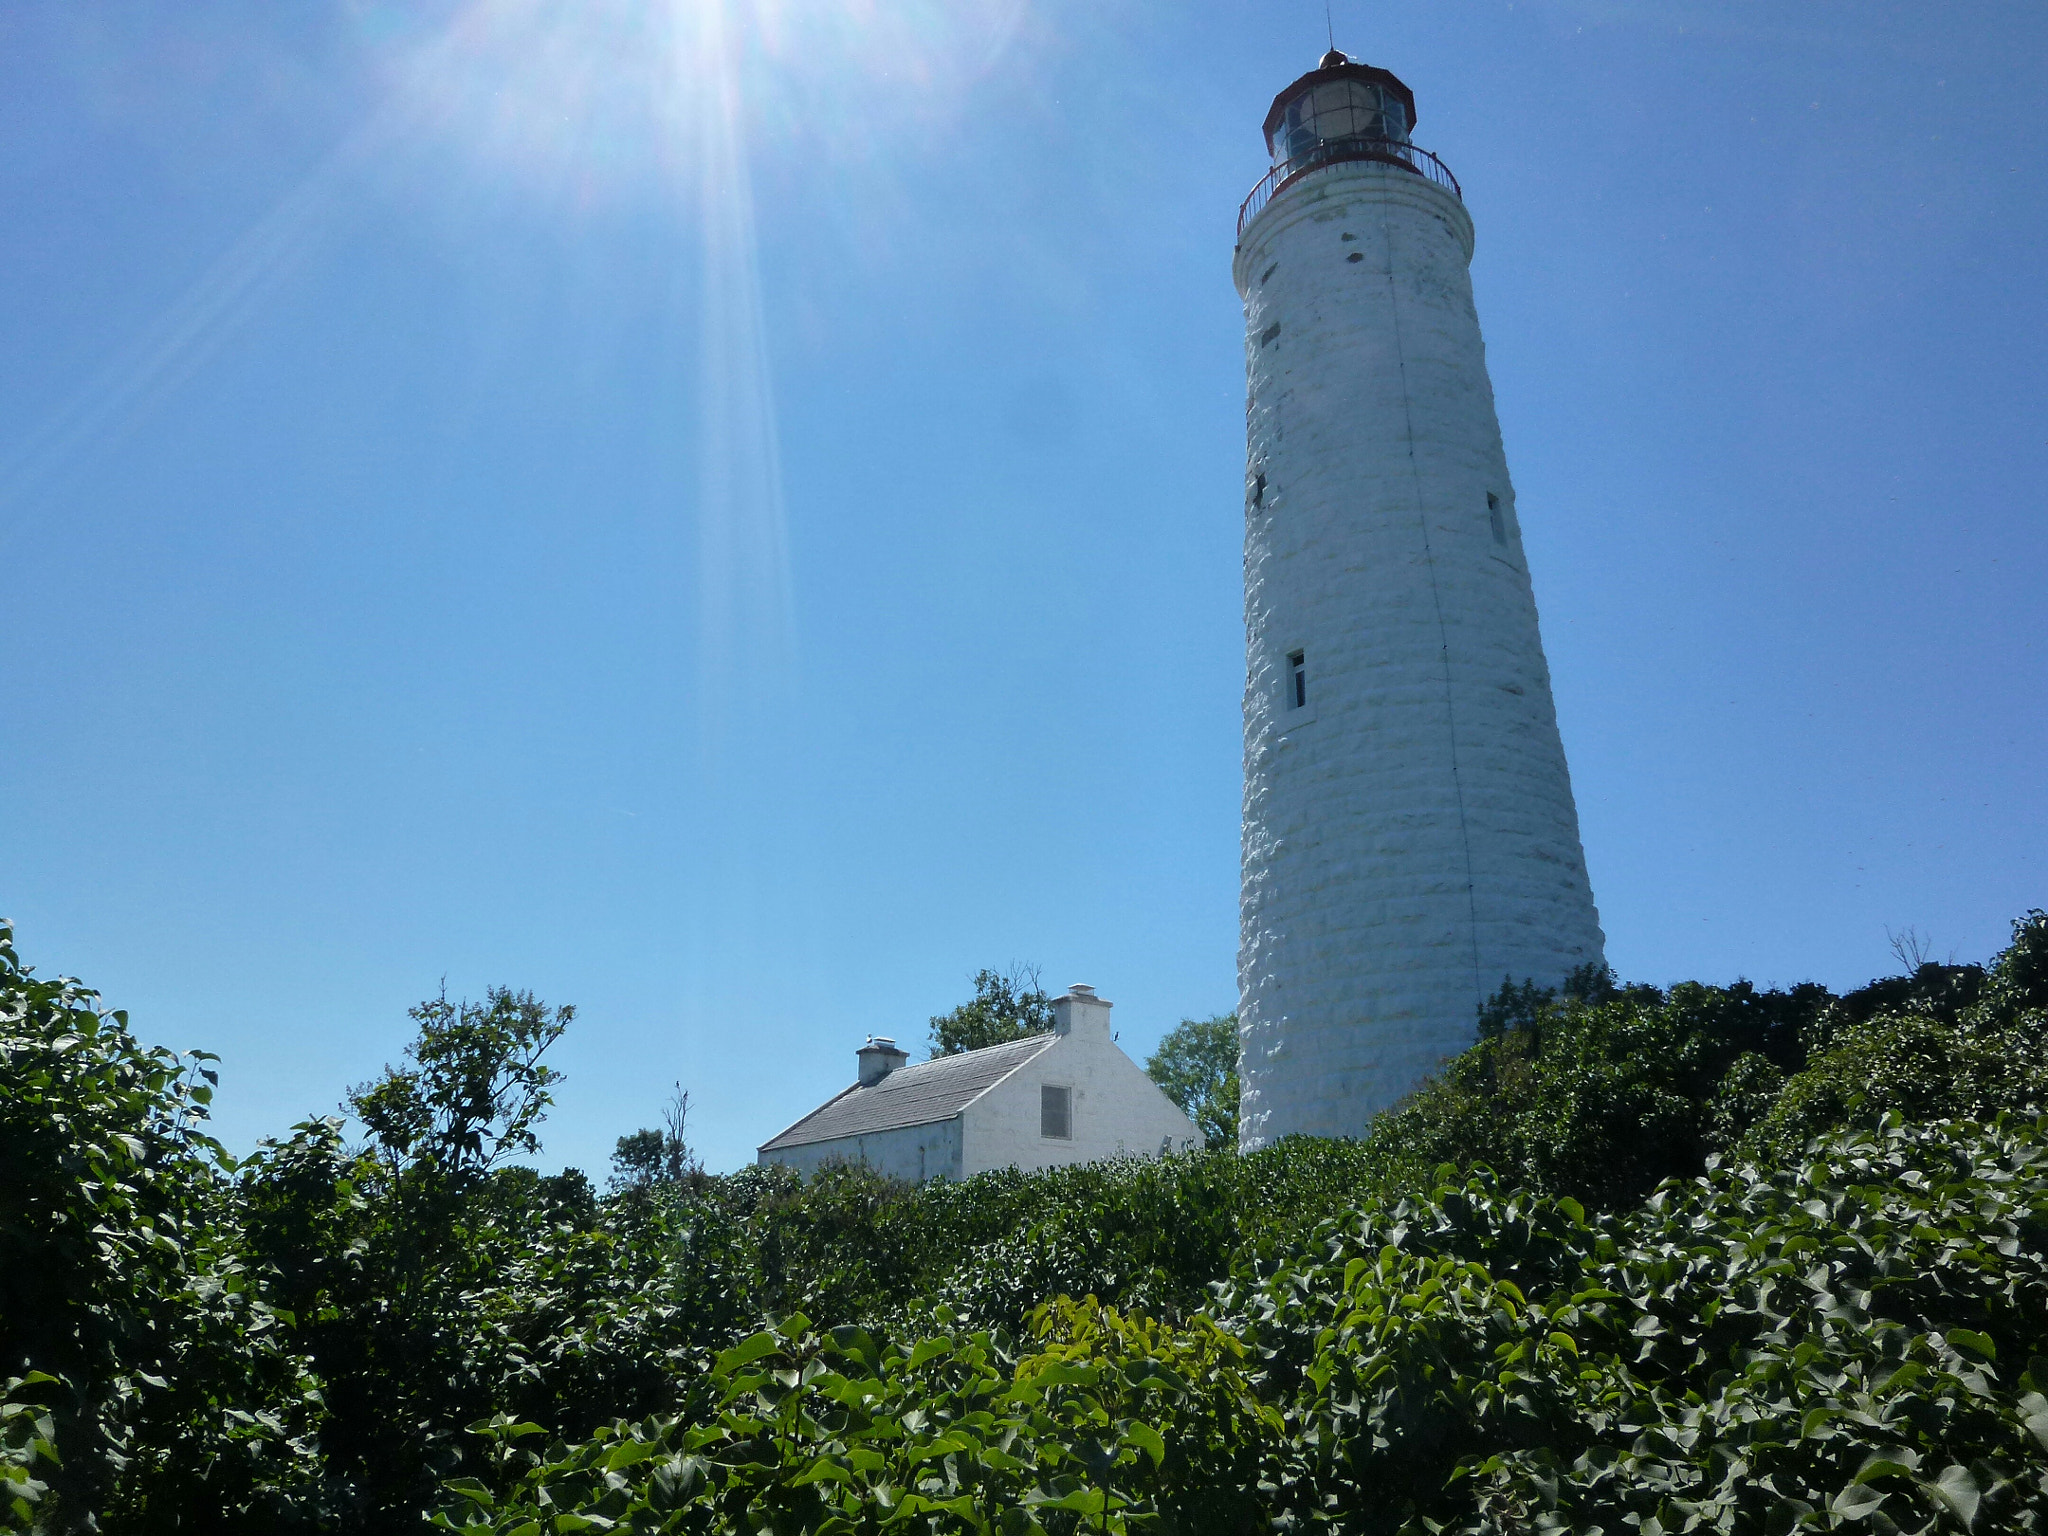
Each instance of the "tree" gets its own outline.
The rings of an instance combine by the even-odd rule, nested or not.
[[[409,1069],[386,1067],[382,1078],[351,1090],[346,1103],[393,1166],[427,1168],[457,1178],[483,1173],[506,1156],[538,1150],[536,1129],[562,1076],[540,1060],[575,1016],[573,1005],[551,1010],[530,993],[492,987],[483,1003],[451,1003],[444,993],[409,1010],[421,1033],[408,1050]]]
[[[701,1160],[685,1140],[690,1097],[678,1082],[664,1111],[661,1127],[642,1129],[617,1139],[610,1182],[614,1190],[644,1189],[656,1184],[681,1184],[702,1174]]]
[[[207,1234],[207,1206],[226,1153],[202,1128],[215,1077],[208,1052],[179,1054],[138,1042],[123,1011],[102,1011],[100,996],[71,977],[40,978],[18,960],[11,925],[0,921],[0,1527],[52,1494],[32,1523],[36,1530],[89,1530],[131,1448],[128,1431],[145,1372],[162,1372],[194,1251]]]
[[[1715,1153],[1725,1153],[1769,1109],[1778,1085],[1804,1065],[1805,1040],[1834,996],[1809,983],[1779,992],[1740,981],[1725,987],[1683,982],[1666,991],[1646,985],[1616,986],[1603,967],[1575,974],[1560,991],[1507,981],[1479,1011],[1476,1043],[1371,1125],[1368,1143],[1397,1179],[1413,1180],[1442,1164],[1511,1170],[1523,1185],[1613,1210],[1640,1199],[1665,1178],[1696,1176]]]
[[[1238,1018],[1234,1012],[1201,1020],[1185,1019],[1164,1038],[1157,1052],[1146,1061],[1147,1074],[1192,1118],[1210,1150],[1235,1149],[1238,1139],[1239,1080],[1238,1075]]]
[[[1811,1056],[1758,1118],[1740,1150],[1763,1160],[1796,1159],[1806,1140],[1842,1124],[1870,1124],[1886,1112],[1916,1124],[1951,1117],[1986,1121],[2004,1109],[2048,1109],[2048,913],[2037,909],[2013,923],[2012,943],[1988,968],[1921,961],[1910,976],[1882,979],[1841,999],[1815,1023]],[[1925,954],[1924,944],[1905,946],[1902,958],[1913,960]]]
[[[931,1052],[934,1057],[965,1052],[1050,1032],[1054,1025],[1051,1000],[1040,986],[1038,967],[1013,964],[1007,974],[984,968],[974,976],[975,995],[972,1000],[931,1019]]]

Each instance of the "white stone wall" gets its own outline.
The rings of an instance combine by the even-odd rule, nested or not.
[[[1247,1151],[1291,1132],[1352,1136],[1474,1036],[1476,1007],[1509,976],[1550,985],[1603,953],[1469,278],[1473,226],[1457,196],[1397,167],[1359,162],[1323,168],[1278,194],[1244,232],[1233,270],[1246,309],[1248,362],[1245,602],[1247,641],[1240,974],[1241,1144]],[[1293,710],[1286,657],[1305,652],[1309,705]],[[1495,541],[1487,494],[1497,497],[1506,543]]]
[[[1064,1030],[1049,1048],[983,1093],[964,1110],[963,1168],[966,1175],[1011,1166],[1025,1169],[1096,1161],[1123,1155],[1157,1155],[1165,1145],[1178,1152],[1200,1144],[1198,1133],[1188,1118],[1114,1041],[1109,1023],[1110,1005],[1097,999],[1077,999],[1071,993],[1055,1001]],[[1071,1087],[1071,1140],[1058,1140],[1041,1135],[1041,1087],[1047,1085]]]
[[[807,1175],[830,1162],[864,1162],[883,1175],[920,1183],[938,1177],[958,1179],[962,1176],[962,1121],[957,1117],[939,1122],[760,1152],[760,1162],[792,1167]]]

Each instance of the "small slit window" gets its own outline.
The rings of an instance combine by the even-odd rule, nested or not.
[[[1304,708],[1307,702],[1305,651],[1297,650],[1287,654],[1287,686],[1290,709]]]
[[[1042,1138],[1072,1140],[1071,1088],[1065,1086],[1041,1085],[1041,1134]]]
[[[1486,497],[1493,541],[1498,545],[1505,546],[1508,542],[1504,515],[1498,495],[1489,492]]]
[[[1254,509],[1262,508],[1267,485],[1267,476],[1261,471],[1255,477],[1250,500]]]
[[[1276,321],[1265,328],[1260,335],[1260,346],[1268,345],[1279,336],[1281,328],[1280,323]]]

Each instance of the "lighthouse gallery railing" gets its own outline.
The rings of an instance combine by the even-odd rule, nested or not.
[[[1374,161],[1393,165],[1422,177],[1462,198],[1460,184],[1446,165],[1434,154],[1402,140],[1347,138],[1324,141],[1305,153],[1274,166],[1253,189],[1241,205],[1236,228],[1240,238],[1247,223],[1261,211],[1275,193],[1302,176],[1332,164],[1356,161]]]

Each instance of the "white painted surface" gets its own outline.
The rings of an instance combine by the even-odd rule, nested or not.
[[[964,1110],[963,1169],[966,1175],[1012,1166],[1026,1169],[1188,1149],[1200,1145],[1197,1130],[1181,1110],[1114,1041],[1110,1021],[1112,1004],[1072,989],[1054,1003],[1057,1035],[1053,1045],[992,1087]],[[1049,1085],[1071,1088],[1071,1139],[1059,1140],[1041,1135],[1041,1087]]]
[[[811,1172],[829,1162],[865,1162],[883,1174],[918,1182],[942,1176],[956,1179],[1004,1167],[1028,1169],[1190,1149],[1201,1144],[1192,1122],[1114,1041],[1110,1020],[1112,1005],[1079,987],[1054,1001],[1055,1036],[1046,1048],[980,1093],[949,1118],[931,1123],[761,1150],[758,1160]],[[1042,1135],[1041,1090],[1048,1085],[1070,1089],[1070,1138]]]
[[[1279,193],[1246,229],[1233,269],[1247,319],[1246,685],[1240,972],[1241,1145],[1249,1151],[1291,1132],[1353,1136],[1473,1037],[1477,1006],[1509,976],[1551,985],[1603,953],[1469,278],[1473,226],[1457,196],[1397,167],[1361,161],[1321,168]],[[1306,652],[1309,707],[1291,710],[1285,657]],[[1498,496],[1507,542],[1495,542],[1487,493]]]
[[[761,1164],[787,1166],[808,1174],[831,1162],[864,1162],[883,1175],[917,1183],[941,1177],[961,1178],[962,1122],[958,1116],[938,1122],[759,1152]]]

